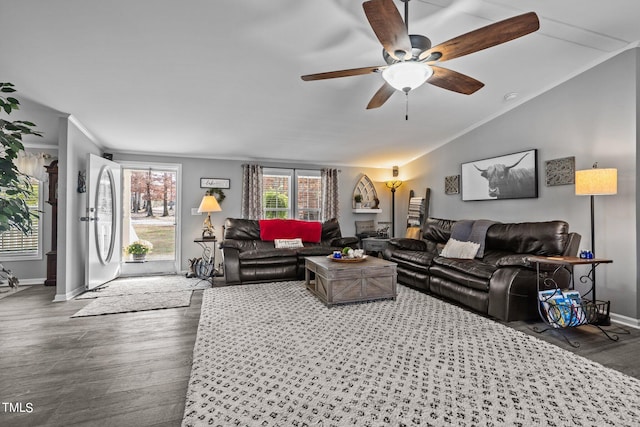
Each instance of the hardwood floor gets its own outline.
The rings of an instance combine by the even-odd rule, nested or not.
[[[0,402],[22,403],[22,411],[28,411],[27,403],[31,404],[33,412],[11,412],[9,406],[0,403],[0,426],[91,426],[102,425],[125,426],[179,426],[182,418],[203,291],[194,291],[190,307],[172,309],[79,318],[69,317],[92,300],[81,300],[62,303],[51,303],[56,290],[42,286],[32,286],[16,294],[0,300]]]
[[[179,426],[181,422],[202,298],[202,291],[194,291],[191,307],[70,319],[70,316],[91,301],[87,300],[52,303],[55,289],[42,286],[33,286],[0,301],[0,402],[19,404],[26,411],[31,403],[32,412],[12,413],[4,403],[0,404],[0,426]],[[621,335],[619,342],[612,342],[595,328],[586,327],[565,331],[571,338],[582,343],[579,349],[571,348],[555,330],[538,335],[529,328],[533,325],[525,322],[510,322],[509,326],[553,343],[592,360],[640,379],[640,330],[629,328],[631,335]]]

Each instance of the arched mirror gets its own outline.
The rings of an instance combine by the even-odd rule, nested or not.
[[[113,174],[109,167],[105,166],[101,169],[98,178],[98,186],[95,203],[96,211],[94,216],[95,220],[95,237],[99,259],[103,265],[108,263],[111,259],[114,250],[116,229],[115,188],[115,184]]]

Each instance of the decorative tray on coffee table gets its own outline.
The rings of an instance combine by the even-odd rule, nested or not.
[[[361,256],[363,257],[357,258],[334,258],[331,254],[326,257],[331,260],[336,262],[349,263],[353,263],[362,262],[366,260],[368,256],[366,255]]]

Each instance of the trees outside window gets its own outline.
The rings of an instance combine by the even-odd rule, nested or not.
[[[263,174],[263,218],[267,219],[280,218],[290,218],[304,220],[319,221],[322,198],[320,171],[265,168]]]

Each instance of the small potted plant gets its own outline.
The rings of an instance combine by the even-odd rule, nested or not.
[[[147,254],[154,248],[151,242],[144,240],[136,240],[125,248],[126,253],[132,255],[134,261],[144,261]]]
[[[362,206],[362,200],[363,198],[361,194],[355,194],[354,197],[355,207],[356,209],[360,209]]]

